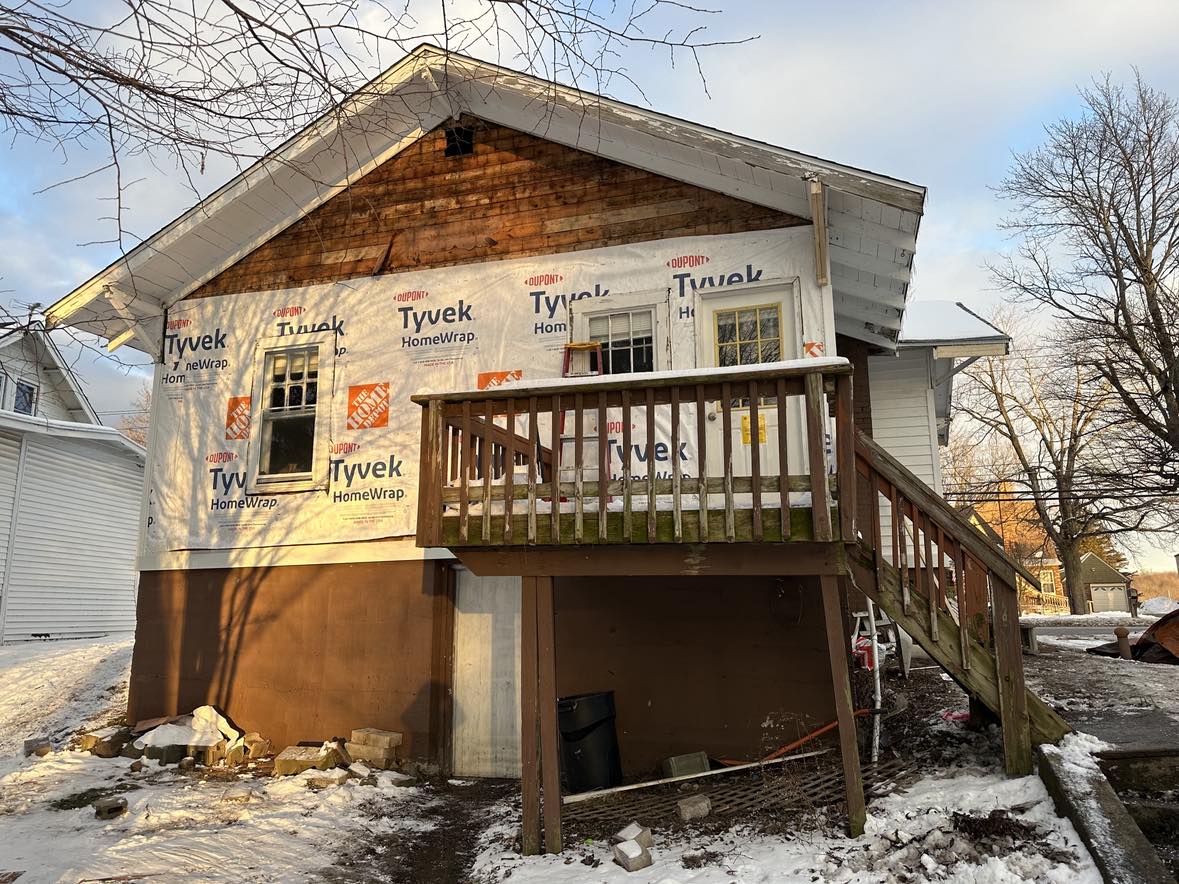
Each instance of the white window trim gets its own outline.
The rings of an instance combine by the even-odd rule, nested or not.
[[[714,362],[713,351],[715,347],[711,308],[718,308],[718,303],[730,298],[737,304],[745,300],[745,305],[779,303],[782,311],[781,318],[784,326],[787,315],[793,318],[798,341],[791,342],[801,357],[802,344],[804,339],[800,278],[794,277],[787,279],[769,280],[745,286],[730,288],[701,289],[696,292],[695,312],[696,358],[698,368],[712,366]],[[783,333],[782,344],[784,350],[788,342]],[[782,353],[783,360],[797,358]]]
[[[334,378],[336,333],[329,331],[309,334],[280,336],[261,339],[257,343],[254,356],[250,432],[247,453],[247,494],[259,495],[326,490],[329,482],[329,458],[330,430],[333,417],[335,394]],[[266,383],[265,368],[267,356],[272,353],[318,345],[319,360],[315,434],[312,458],[313,469],[309,476],[301,475],[291,478],[262,478],[258,475],[261,458],[261,433]]]
[[[590,341],[589,331],[591,320],[599,317],[622,313],[632,313],[649,309],[652,317],[653,372],[666,370],[666,352],[669,344],[660,336],[664,333],[663,322],[663,312],[667,306],[665,302],[657,301],[645,301],[633,304],[616,301],[599,309],[574,312],[572,317],[576,341]]]

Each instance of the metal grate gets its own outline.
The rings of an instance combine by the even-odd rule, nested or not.
[[[661,828],[679,825],[676,803],[687,795],[704,794],[710,798],[712,806],[710,818],[735,817],[768,811],[782,813],[841,803],[844,799],[843,775],[838,763],[825,763],[811,770],[764,768],[738,772],[712,780],[701,780],[609,795],[568,805],[563,810],[563,825],[578,836],[605,838],[632,820],[640,820],[645,825]],[[896,783],[912,776],[913,766],[909,759],[891,759],[863,766],[864,789],[869,799],[885,792]]]

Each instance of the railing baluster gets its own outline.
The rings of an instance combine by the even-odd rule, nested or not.
[[[788,420],[787,404],[785,381],[779,377],[775,385],[775,394],[777,417],[777,429],[779,488],[781,503],[781,540],[786,541],[790,540],[791,526],[789,497]]]
[[[584,394],[578,391],[575,395],[575,444],[575,511],[574,534],[575,543],[581,544],[584,539],[584,433],[583,420]]]
[[[825,414],[822,375],[818,373],[811,373],[805,376],[805,392],[807,435],[812,501],[813,540],[823,542],[832,540],[830,500],[825,441]]]
[[[529,417],[528,491],[528,505],[527,538],[529,544],[535,544],[537,540],[537,482],[539,466],[539,433],[537,407],[537,399],[534,395],[528,399]]]
[[[483,485],[483,501],[481,537],[484,543],[489,543],[491,539],[492,477],[492,442],[491,435],[494,424],[494,403],[488,399],[485,404],[485,425],[482,431],[483,435],[480,454],[480,466],[482,471]]]
[[[967,591],[966,562],[966,554],[962,543],[956,543],[956,559],[955,564],[958,601],[959,633],[963,669],[971,669],[969,624],[970,612],[969,595]]]
[[[707,485],[708,480],[707,459],[707,402],[703,385],[697,385],[695,389],[697,420],[697,453],[699,535],[698,542],[705,543],[709,541],[709,517]]]
[[[469,400],[464,400],[462,404],[462,430],[460,476],[459,517],[459,538],[461,542],[467,542],[469,535],[469,489],[472,447],[471,422],[471,404]]]
[[[504,466],[504,528],[503,535],[505,544],[511,544],[513,536],[513,527],[515,463],[516,450],[515,445],[515,399],[508,399],[506,403],[506,427],[507,431],[503,458]]]
[[[657,497],[655,491],[655,470],[654,466],[655,434],[655,393],[654,388],[648,387],[646,391],[646,412],[647,472],[647,543],[656,543],[657,523]]]
[[[761,444],[759,398],[759,383],[755,380],[749,382],[748,387],[750,403],[749,413],[750,433],[750,458],[752,494],[752,538],[754,542],[761,542],[763,538],[761,484],[760,442]]]
[[[892,545],[892,557],[891,564],[899,569],[900,558],[899,554],[900,540],[900,520],[897,487],[890,482],[889,487],[890,515],[890,530]]]
[[[725,540],[732,543],[735,538],[735,520],[733,486],[731,391],[731,384],[726,382],[722,384],[722,397],[721,401],[722,419],[723,480],[725,515]]]
[[[671,437],[668,461],[671,469],[673,506],[673,534],[675,542],[683,542],[681,499],[681,475],[682,471],[679,464],[680,432],[680,387],[672,387],[670,393],[671,421]]]
[[[937,565],[938,603],[941,610],[946,610],[945,555],[946,548],[944,531],[940,524],[937,527],[937,548],[938,546]]]
[[[560,506],[561,502],[560,481],[562,455],[561,448],[561,439],[563,416],[561,409],[559,394],[554,393],[551,400],[552,414],[551,440],[552,474],[550,486],[551,492],[550,524],[551,530],[551,541],[553,545],[559,545],[561,541],[560,528]]]
[[[874,470],[869,469],[868,477],[869,499],[869,509],[871,520],[872,542],[875,555],[877,585],[883,587],[884,579],[884,554],[882,540],[882,529],[881,496],[878,486],[880,480],[878,475]]]
[[[841,375],[836,378],[836,437],[834,441],[836,455],[837,487],[839,498],[840,530],[841,539],[845,542],[855,541],[856,491],[854,432],[854,419],[852,411],[852,375]]]
[[[903,611],[908,614],[911,606],[910,583],[910,578],[908,566],[908,542],[907,529],[905,525],[907,504],[903,496],[898,495],[898,511],[895,515],[899,522],[900,546],[900,557],[898,565],[901,586]]]
[[[607,486],[609,479],[609,470],[607,436],[607,395],[605,391],[600,391],[598,395],[598,540],[604,544],[607,540],[608,510],[608,501]]]
[[[622,408],[622,432],[623,454],[622,462],[623,474],[623,537],[628,542],[632,542],[633,518],[632,489],[632,468],[631,464],[632,446],[632,433],[631,390],[623,389],[621,394]]]
[[[932,524],[928,515],[924,517],[924,542],[926,575],[925,581],[928,598],[930,617],[930,635],[933,641],[940,641],[938,616],[939,606],[938,598],[940,590],[935,584],[935,576],[932,555]]]

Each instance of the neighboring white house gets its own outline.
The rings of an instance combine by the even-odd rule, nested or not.
[[[39,328],[11,332],[0,338],[0,641],[79,637],[132,632],[135,624],[136,561],[145,451],[116,430],[101,423],[51,338]]]

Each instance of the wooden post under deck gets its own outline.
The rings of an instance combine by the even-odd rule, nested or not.
[[[850,836],[857,837],[864,833],[866,819],[866,809],[862,781],[848,660],[847,639],[841,610],[838,577],[825,575],[820,577],[824,616],[844,775]]]
[[[524,576],[522,581],[521,628],[521,729],[522,851],[524,855],[540,854],[541,832],[540,805],[540,776],[538,702],[539,685],[538,664],[537,601],[536,578]]]
[[[555,666],[554,582],[551,575],[531,578],[536,586],[539,682],[539,710],[541,765],[543,792],[544,843],[546,852],[556,854],[562,852],[560,763],[558,754],[560,750],[557,714],[557,700]]]

